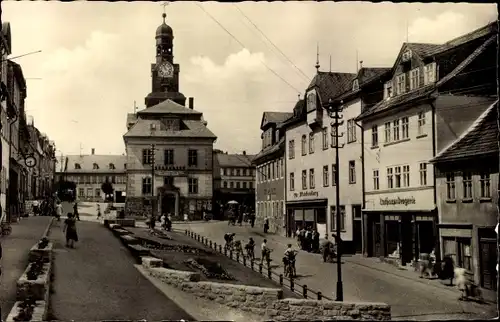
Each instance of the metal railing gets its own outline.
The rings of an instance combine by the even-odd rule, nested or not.
[[[280,274],[274,271],[271,267],[272,260],[267,261],[267,267],[264,267],[263,261],[257,262],[253,259],[248,258],[239,252],[234,253],[232,249],[229,249],[201,235],[186,229],[184,233],[195,240],[223,255],[242,264],[246,267],[248,267],[271,280],[278,282],[281,287],[285,287],[306,299],[328,300],[332,301],[334,300],[324,295],[319,291],[314,291],[308,288],[306,284],[301,285],[295,281],[295,278],[291,277],[285,277],[284,274]]]

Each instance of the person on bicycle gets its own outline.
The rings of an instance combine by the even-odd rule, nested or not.
[[[270,256],[271,250],[268,248],[267,243],[267,239],[264,239],[262,244],[261,245],[261,265],[265,259],[267,263],[270,263]]]
[[[225,245],[225,249],[231,249],[235,234],[236,233],[227,233],[224,235]]]
[[[255,248],[255,242],[252,237],[250,237],[248,242],[245,246],[245,247],[247,254],[248,258],[249,258],[252,260],[256,259],[255,258],[254,250]]]
[[[236,254],[240,254],[243,255],[243,251],[242,242],[239,240],[238,240],[234,242],[233,246],[233,250]]]
[[[296,275],[295,262],[298,251],[292,249],[292,244],[288,244],[287,247],[288,247],[284,254],[283,262],[285,267],[285,274],[294,276]]]
[[[333,243],[329,240],[327,234],[322,242],[321,248],[322,248],[323,261],[326,263],[326,262],[331,261],[332,256],[334,256],[333,247]]]

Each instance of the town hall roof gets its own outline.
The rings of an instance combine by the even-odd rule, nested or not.
[[[469,128],[461,136],[440,152],[437,155],[431,162],[442,162],[466,158],[496,154],[498,157],[499,149],[498,112],[497,106],[499,101],[497,100],[483,112]]]
[[[183,138],[206,138],[217,139],[216,135],[206,127],[202,120],[179,120],[183,125],[180,130],[176,131],[162,129],[161,123],[161,119],[147,119],[139,118],[124,136],[124,138],[139,137],[148,137]],[[153,125],[154,123],[154,129],[153,131]]]
[[[177,103],[168,99],[160,103],[137,112],[138,115],[155,115],[166,114],[187,115],[202,115],[202,113],[184,106]]]

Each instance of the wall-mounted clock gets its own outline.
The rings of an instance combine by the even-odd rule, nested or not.
[[[32,168],[36,166],[37,162],[34,156],[30,155],[28,156],[26,156],[25,160],[25,164],[28,168]]]
[[[158,73],[160,77],[173,77],[174,68],[172,64],[169,62],[162,62],[158,67]]]

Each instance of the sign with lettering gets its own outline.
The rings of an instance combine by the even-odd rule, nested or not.
[[[414,204],[416,204],[416,202],[415,198],[411,196],[412,197],[407,197],[403,198],[399,197],[393,198],[387,198],[389,197],[384,198],[380,198],[380,205],[384,206],[397,205],[402,205],[406,206]]]
[[[163,176],[174,177],[184,176],[187,174],[183,171],[166,171],[158,170],[157,169],[156,174]]]
[[[311,197],[318,197],[319,195],[320,194],[316,191],[302,191],[300,192],[295,192],[293,195],[294,198]]]
[[[276,188],[265,188],[264,190],[264,194],[269,195],[275,195],[276,193]]]

